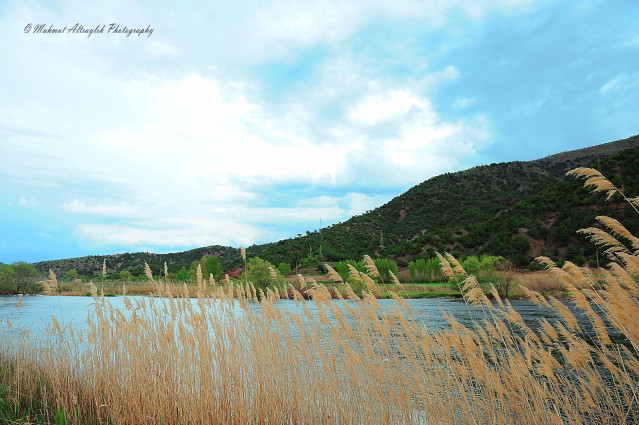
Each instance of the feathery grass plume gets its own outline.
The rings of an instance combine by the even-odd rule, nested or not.
[[[574,284],[580,289],[584,289],[588,288],[592,286],[592,281],[585,275],[583,270],[570,261],[565,261],[562,269],[570,275]]]
[[[581,167],[570,171],[566,174],[586,179],[585,180],[584,187],[588,188],[594,192],[606,192],[607,196],[606,201],[610,199],[615,193],[619,193],[639,215],[639,202],[637,202],[638,198],[628,198],[612,183],[607,179],[598,171],[594,169]]]
[[[169,282],[164,282],[164,294],[167,298],[172,299],[173,297],[173,292],[171,289],[171,285],[169,285]]]
[[[481,287],[476,286],[470,289],[468,292],[464,293],[464,298],[466,302],[473,303],[485,304],[492,307],[492,303],[488,299],[484,293]]]
[[[51,290],[53,293],[57,293],[58,292],[58,288],[57,279],[55,274],[50,268],[49,271],[50,283],[49,283]]]
[[[232,284],[232,283],[228,275],[229,274],[225,274],[225,282],[227,286],[231,286]]]
[[[395,285],[402,289],[404,289],[404,285],[402,284],[398,278],[392,271],[393,270],[389,270],[389,273],[391,277],[391,279]]]
[[[20,295],[17,304],[15,306],[16,308],[20,308],[24,307],[24,300],[22,295]]]
[[[617,255],[621,262],[625,267],[625,268],[629,273],[639,277],[639,255],[635,254],[635,255],[623,252],[618,252]]]
[[[617,252],[629,251],[621,242],[614,237],[608,233],[600,229],[592,227],[588,227],[590,228],[581,229],[576,232],[586,235],[589,240],[596,244],[604,247],[608,247],[607,252],[613,254]]]
[[[630,231],[617,220],[613,218],[606,216],[597,216],[596,220],[611,231],[624,238],[630,241],[633,250],[639,250],[639,238],[635,237]]]
[[[328,273],[329,278],[333,281],[339,283],[343,283],[343,280],[339,274],[330,265],[325,263],[324,265]]]
[[[497,291],[496,287],[492,284],[488,286],[491,294],[500,306],[504,307],[502,306],[504,305],[498,291]]]
[[[614,262],[609,264],[609,272],[613,278],[617,281],[621,287],[625,290],[633,297],[639,297],[639,288],[637,284],[631,275],[622,266]]]
[[[39,281],[38,284],[41,286],[43,294],[47,295],[51,295],[52,294],[52,290],[50,285],[48,281],[44,280],[43,281]]]
[[[198,291],[202,291],[203,283],[203,276],[201,266],[202,265],[198,263],[196,271],[196,277],[197,281]]]
[[[212,273],[210,273],[209,278],[209,285],[213,287],[217,286],[216,285],[216,282]]]
[[[548,270],[557,267],[556,263],[546,256],[539,256],[534,259],[540,264],[545,267],[544,268]]]
[[[134,309],[134,307],[131,301],[127,296],[123,297],[123,303],[126,309],[130,311]]]
[[[165,279],[168,279],[168,268],[166,260],[164,263],[164,275]]]
[[[269,275],[271,279],[272,280],[276,282],[278,281],[278,278],[277,273],[273,267],[269,266],[268,267]]]
[[[299,274],[297,274],[297,277],[300,284],[300,288],[301,290],[305,290],[307,286],[306,281],[303,275]]]
[[[521,285],[518,285],[519,289],[529,298],[529,300],[538,305],[548,308],[552,308],[549,302],[545,299],[543,295],[535,291],[525,287]]]
[[[410,306],[406,301],[406,300],[394,292],[392,291],[388,291],[392,298],[395,300],[406,310],[409,315],[413,314],[412,310]]]
[[[453,255],[449,253],[445,253],[445,255],[448,260],[453,267],[453,270],[456,275],[468,276],[466,272],[459,262]]]
[[[559,300],[549,295],[548,299],[551,304],[560,315],[568,327],[569,328],[576,333],[582,333],[583,331],[577,319],[570,309]]]
[[[126,285],[124,282],[122,285],[122,295],[125,296],[126,296],[127,292]]]
[[[107,272],[106,263],[106,259],[103,259],[102,271],[101,274],[103,279],[107,278],[106,277]]]
[[[148,280],[152,282],[155,282],[150,268],[148,264],[148,263],[145,262],[145,274]]]
[[[597,334],[600,338],[601,343],[607,345],[611,344],[611,342],[604,323],[601,318],[593,309],[590,302],[593,298],[592,292],[587,290],[581,291],[582,288],[578,288],[573,285],[573,282],[565,282],[568,290],[569,290],[571,299],[575,302],[577,306],[585,312],[589,318]],[[576,283],[580,285],[580,282]]]
[[[353,265],[349,264],[348,263],[349,275],[349,279],[356,280],[361,279],[360,273]]]
[[[246,261],[246,252],[245,248],[241,247],[243,248],[240,248],[241,254],[242,259],[245,261]]]
[[[93,298],[97,298],[98,296],[97,287],[91,280],[90,282],[85,285],[88,287],[90,293]]]
[[[364,255],[363,257],[368,275],[373,278],[379,278],[380,274],[374,262],[370,256],[368,255]]]
[[[567,172],[566,175],[573,176],[585,179],[584,187],[589,188],[594,192],[605,192],[607,196],[606,200],[610,199],[618,190],[614,184],[613,184],[598,171],[592,168],[580,167]]]
[[[446,277],[450,278],[454,278],[455,277],[455,273],[453,269],[447,259],[442,256],[439,252],[435,252],[436,255],[440,262],[440,266],[442,271],[442,274]]]
[[[467,292],[475,288],[479,288],[480,286],[478,281],[476,277],[474,276],[469,276],[461,282],[463,284],[461,288],[461,292]]]
[[[375,294],[379,291],[378,290],[377,286],[374,280],[367,274],[360,274],[365,284],[371,293]]]

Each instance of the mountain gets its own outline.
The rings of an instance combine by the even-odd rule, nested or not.
[[[102,270],[103,260],[106,264],[107,273],[111,274],[127,269],[133,276],[144,275],[144,263],[148,264],[154,275],[162,275],[165,261],[170,272],[177,272],[183,267],[188,268],[193,261],[200,260],[203,256],[219,258],[221,266],[226,270],[234,268],[241,251],[237,248],[215,245],[181,252],[161,254],[144,252],[107,255],[89,256],[59,260],[54,260],[39,262],[34,264],[37,270],[43,274],[47,274],[49,269],[53,270],[57,276],[63,276],[66,271],[72,268],[76,269],[80,275],[95,277],[99,276]]]
[[[534,257],[543,254],[558,259],[569,259],[579,263],[597,256],[595,248],[574,232],[581,228],[592,225],[597,214],[608,214],[617,217],[632,231],[638,232],[636,217],[628,219],[625,204],[621,202],[603,203],[603,196],[590,194],[582,188],[582,182],[564,177],[567,171],[580,166],[592,166],[599,169],[629,195],[639,196],[639,135],[625,139],[583,149],[566,152],[527,162],[511,162],[479,166],[463,171],[436,176],[417,185],[378,208],[348,220],[302,236],[247,248],[248,256],[257,255],[275,264],[281,263],[312,265],[318,262],[360,258],[365,254],[396,259],[400,265],[420,257],[431,256],[435,250],[450,252],[458,256],[488,253],[508,257],[522,267],[529,266]],[[50,268],[58,274],[75,267],[80,274],[98,275],[105,259],[109,273],[126,269],[135,275],[144,273],[144,261],[149,264],[154,273],[159,273],[166,261],[170,270],[175,272],[205,255],[217,257],[225,270],[240,266],[242,262],[238,248],[210,246],[172,254],[133,253],[85,257],[36,263],[36,268],[44,273]]]
[[[592,225],[595,215],[611,208],[624,212],[624,203],[604,204],[602,196],[592,196],[580,187],[582,182],[564,177],[566,172],[579,166],[592,166],[599,168],[615,182],[623,186],[632,195],[638,195],[637,181],[639,136],[588,148],[567,152],[528,162],[513,162],[487,165],[434,177],[414,187],[380,207],[344,222],[300,238],[283,240],[259,250],[260,256],[274,263],[295,261],[307,257],[310,252],[329,261],[360,257],[365,254],[395,258],[401,264],[422,256],[432,256],[434,250],[447,251],[459,256],[487,253],[506,256],[516,261],[519,266],[527,266],[536,255],[546,254],[559,259],[581,260],[596,252],[575,232],[580,228]]]

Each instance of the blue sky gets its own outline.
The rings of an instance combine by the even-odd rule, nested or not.
[[[130,251],[170,252],[214,244],[241,246],[279,240],[324,225],[339,222],[378,206],[433,175],[488,163],[531,159],[624,138],[639,133],[639,7],[638,2],[499,0],[489,2],[447,1],[307,1],[199,2],[38,2],[0,1],[0,210],[0,262],[31,261]],[[154,28],[150,37],[120,34],[26,33],[26,25],[61,28],[79,23],[89,28],[115,23],[132,28]]]

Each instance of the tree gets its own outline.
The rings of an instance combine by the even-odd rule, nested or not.
[[[13,267],[7,264],[2,264],[4,265],[0,265],[0,294],[4,294],[15,293],[15,283],[16,273]]]
[[[358,261],[354,260],[345,260],[339,262],[334,266],[341,278],[345,281],[349,280],[350,269],[348,268],[349,264],[352,266],[358,271],[362,273],[366,273],[366,269],[365,264],[363,260]]]
[[[277,269],[282,275],[283,276],[287,276],[291,274],[292,273],[292,269],[290,265],[288,263],[282,262],[278,265]]]
[[[35,280],[38,276],[38,273],[33,264],[22,262],[17,262],[12,265],[15,272],[15,289],[17,293],[35,292],[34,284]]]
[[[189,274],[186,268],[183,266],[179,271],[177,274],[176,279],[179,281],[183,282],[187,280],[189,276]]]
[[[203,255],[200,261],[201,272],[203,277],[208,278],[210,272],[209,270],[209,266],[208,257],[205,255]]]
[[[70,281],[72,282],[76,280],[77,279],[79,274],[78,273],[77,269],[73,268],[72,268],[65,273],[65,278]]]
[[[207,259],[207,269],[208,273],[213,274],[214,279],[219,280],[223,274],[223,270],[217,257],[211,257]],[[208,276],[208,274],[207,274],[203,276]]]
[[[197,269],[199,265],[201,265],[200,261],[194,260],[190,265],[188,271],[188,279],[195,281],[197,277]]]
[[[398,265],[394,260],[390,259],[383,258],[379,258],[374,260],[375,265],[378,270],[380,274],[381,280],[385,283],[391,283],[391,278],[390,271],[397,276],[398,274]]]
[[[250,281],[256,288],[264,290],[269,287],[274,283],[270,274],[269,267],[274,267],[271,263],[258,257],[253,257],[248,261],[246,269],[241,278],[241,279]]]
[[[506,299],[509,297],[509,293],[510,289],[515,282],[515,278],[516,272],[515,264],[511,261],[507,259],[502,259],[495,263],[495,267],[497,278],[494,283],[494,285],[500,297]]]
[[[119,272],[119,276],[121,280],[125,281],[129,281],[131,278],[131,273],[127,270],[123,270]]]

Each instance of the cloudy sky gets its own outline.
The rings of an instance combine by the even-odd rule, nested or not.
[[[239,246],[278,240],[319,227],[344,220],[378,206],[431,176],[487,163],[531,159],[639,134],[639,3],[633,0],[576,2],[535,0],[458,1],[454,0],[246,1],[103,2],[4,0],[0,4],[0,262],[31,261],[130,251],[172,252],[212,244]],[[150,35],[108,31],[112,23],[128,29],[154,29]],[[103,33],[68,32],[77,23],[88,29],[105,26]],[[62,33],[37,32],[38,24],[68,30]]]

